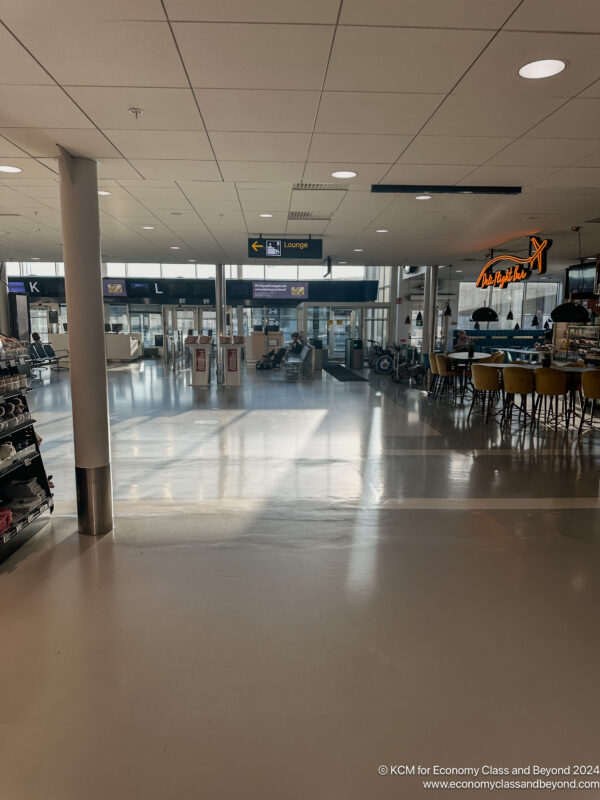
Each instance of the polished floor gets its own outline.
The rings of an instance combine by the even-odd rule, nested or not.
[[[424,789],[419,776],[378,775],[379,765],[510,766],[598,764],[600,642],[597,610],[600,606],[600,436],[505,431],[449,404],[434,404],[420,392],[380,381],[341,384],[326,374],[309,384],[289,384],[276,374],[249,375],[240,389],[191,389],[186,374],[166,372],[160,363],[148,362],[109,369],[116,532],[96,541],[76,534],[69,377],[53,375],[31,395],[46,464],[56,483],[56,513],[26,545],[0,567],[1,684],[0,729],[0,798],[10,800],[172,800],[352,800],[446,796],[449,792]],[[484,797],[484,791],[453,790],[454,796]]]

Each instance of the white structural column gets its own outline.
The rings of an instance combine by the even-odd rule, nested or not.
[[[438,266],[427,266],[425,274],[424,306],[423,313],[423,330],[422,353],[426,354],[435,348],[436,340],[437,312],[437,294]]]
[[[392,266],[390,276],[389,312],[388,313],[387,340],[388,345],[398,342],[397,329],[398,307],[397,303],[399,282],[399,271],[400,267],[396,266]]]
[[[244,309],[242,305],[238,305],[236,309],[237,319],[237,328],[239,337],[244,335]],[[242,279],[243,275],[243,269],[242,265],[237,265],[237,279]]]
[[[224,264],[216,264],[215,275],[216,324],[216,342],[217,364],[217,383],[222,383],[224,379],[223,362],[222,350],[220,344],[220,337],[225,334],[226,311],[225,304],[225,287]]]
[[[100,246],[97,171],[97,162],[84,158],[74,158],[62,149],[59,164],[66,302],[67,308],[78,516],[79,531],[86,534],[99,535],[109,532],[113,527],[109,426]]]

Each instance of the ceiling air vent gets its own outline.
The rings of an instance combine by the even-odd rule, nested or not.
[[[20,217],[21,215],[17,213],[4,213],[0,212],[0,217]]]
[[[347,191],[349,188],[349,184],[338,183],[334,184],[316,183],[295,183],[292,188],[295,190],[324,191],[341,191],[339,190]]]
[[[585,224],[600,223],[600,217],[592,219],[588,220],[587,220]]]
[[[302,211],[291,211],[288,215],[288,220],[292,221],[293,220],[304,221],[309,220],[316,221],[314,220],[328,221],[332,218],[328,215],[320,212]]]

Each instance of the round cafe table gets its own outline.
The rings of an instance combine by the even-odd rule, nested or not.
[[[455,360],[459,362],[464,362],[471,363],[485,358],[489,358],[491,354],[483,352],[475,351],[471,357],[467,352],[448,353],[448,358]]]

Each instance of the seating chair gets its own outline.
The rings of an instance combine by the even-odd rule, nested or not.
[[[600,399],[600,369],[582,373],[581,378],[582,378],[581,385],[584,401],[579,429],[579,435],[583,432],[585,421],[585,416],[587,411],[589,399],[592,401],[590,419],[588,425],[588,429],[593,428],[596,401]]]
[[[495,353],[494,353],[492,357],[493,364],[494,363],[504,363],[505,358],[505,354],[504,351],[499,351]]]
[[[436,398],[436,392],[440,378],[440,377],[437,365],[437,355],[433,352],[429,352],[428,356],[431,374],[431,380],[429,388],[428,395]]]
[[[479,364],[473,364],[472,369],[473,393],[473,397],[468,417],[470,417],[475,404],[478,399],[482,398],[482,410],[486,422],[489,420],[492,404],[495,404],[501,391],[499,370],[486,367]],[[488,404],[486,413],[486,399]]]
[[[453,399],[455,399],[457,394],[457,381],[456,379],[460,377],[460,372],[450,369],[448,366],[448,361],[445,354],[440,353],[436,356],[438,372],[440,377],[440,386],[438,395],[442,393],[446,389],[451,390]]]
[[[519,409],[519,417],[523,411],[526,418],[527,415],[527,399],[529,395],[533,395],[535,390],[534,381],[534,371],[517,366],[511,366],[503,369],[503,379],[505,394],[505,399],[502,416],[502,421],[512,420],[512,415],[515,404],[515,395],[521,395],[522,405]]]
[[[563,413],[566,419],[566,427],[569,428],[570,408],[567,397],[568,385],[567,375],[562,371],[553,368],[539,367],[534,372],[534,383],[537,396],[534,403],[532,423],[540,420],[543,400],[544,412],[544,421],[548,423],[548,413],[553,414],[554,418],[555,430],[558,426],[558,402],[561,395],[563,399]]]

